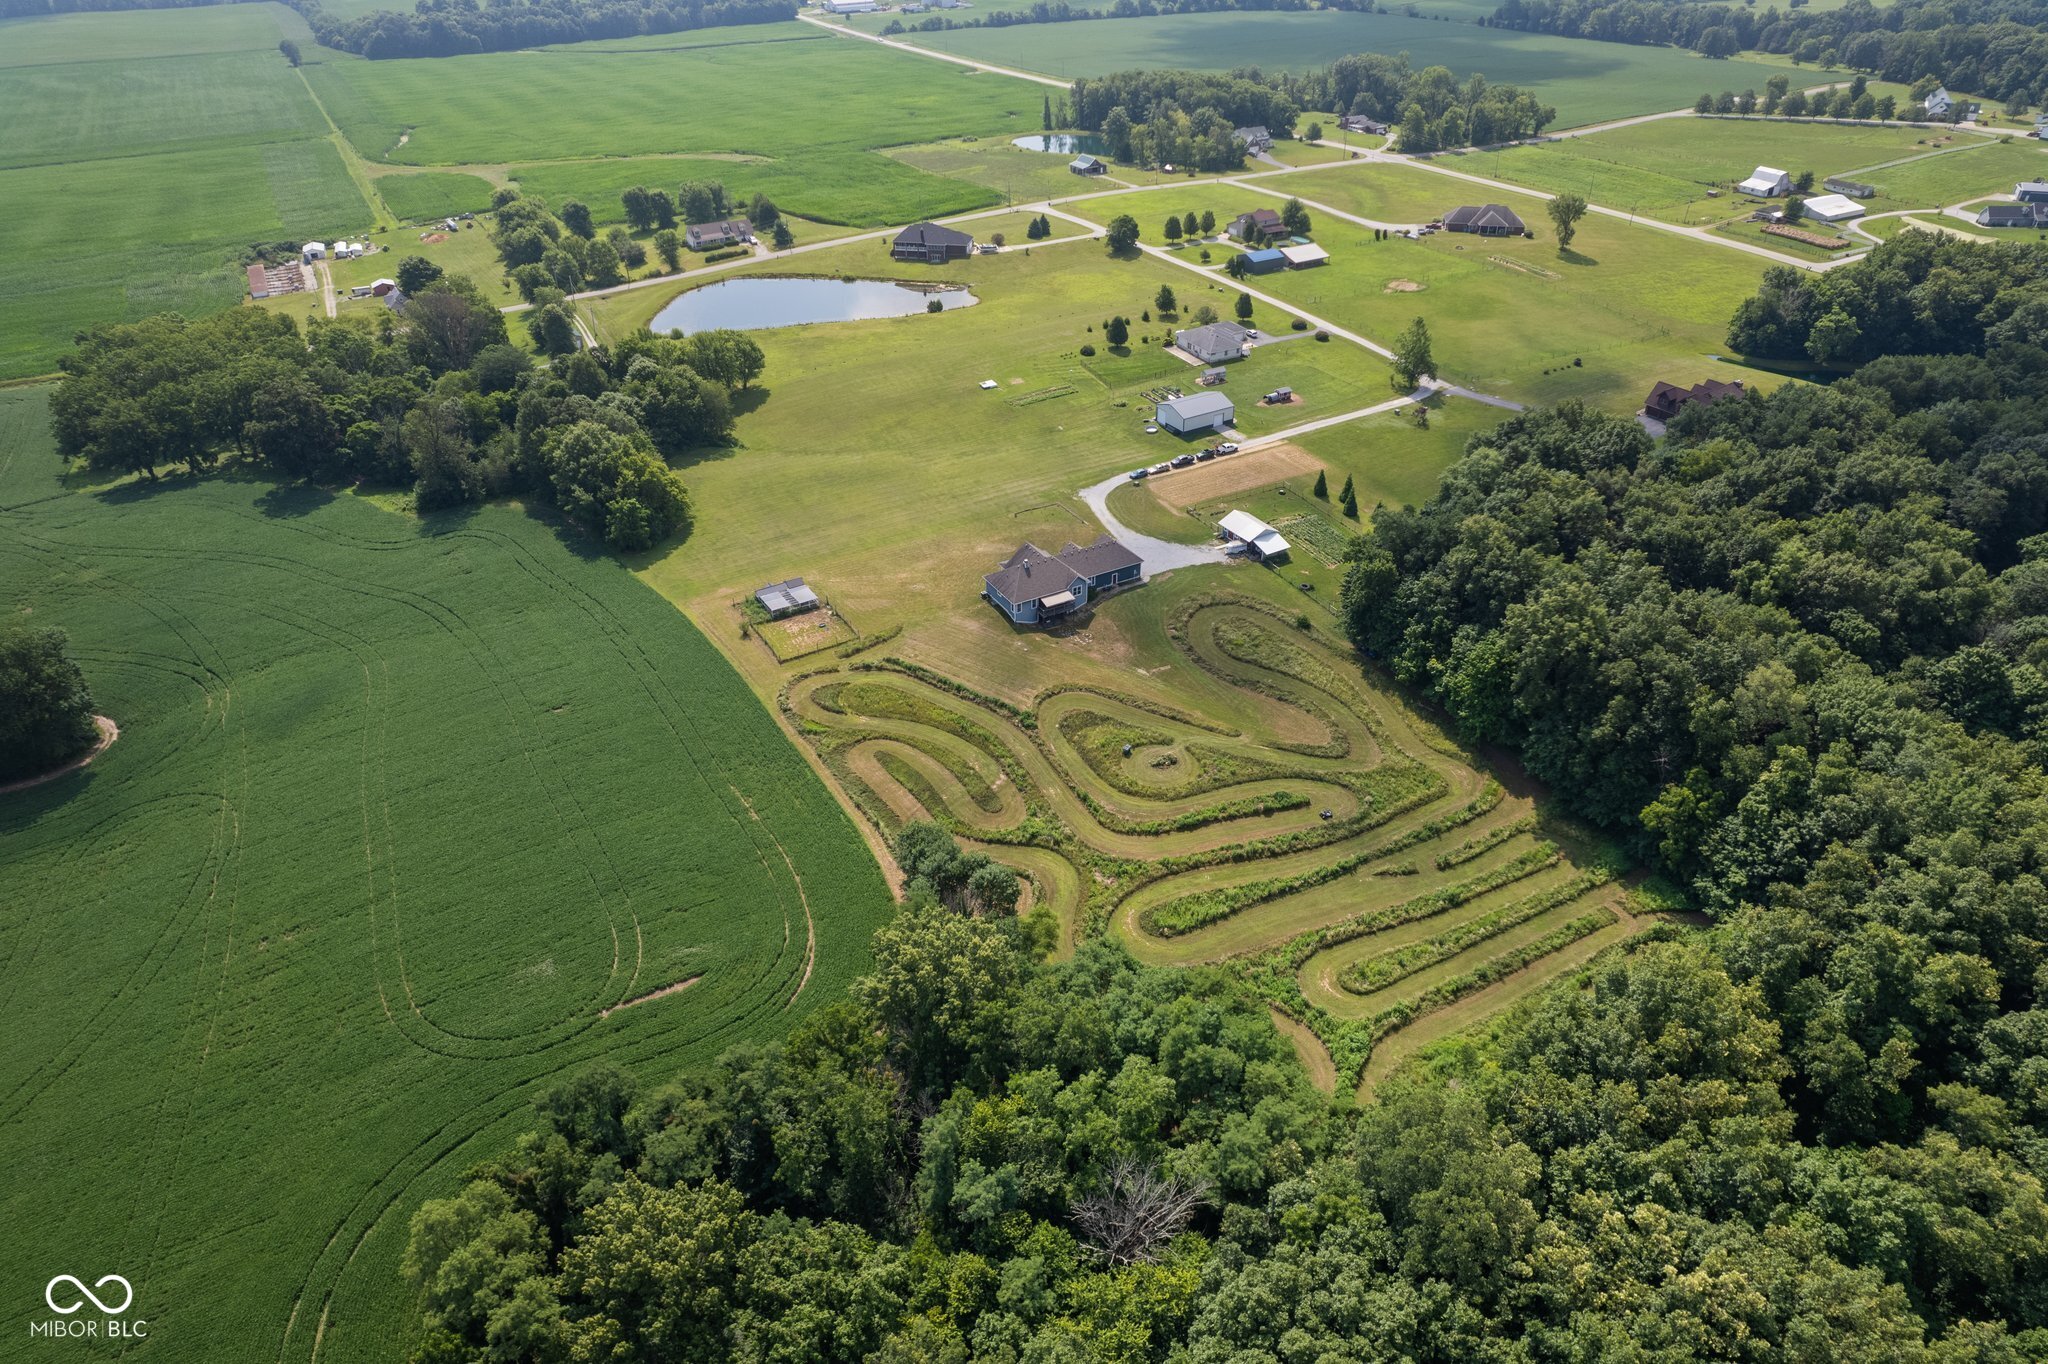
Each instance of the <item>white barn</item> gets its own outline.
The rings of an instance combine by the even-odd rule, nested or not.
[[[1841,194],[1827,194],[1807,199],[1804,204],[1804,216],[1810,219],[1830,223],[1846,221],[1863,215],[1866,210],[1855,201]]]
[[[1251,557],[1262,562],[1275,559],[1287,554],[1290,547],[1276,529],[1249,513],[1241,510],[1232,510],[1218,521],[1219,534],[1226,539],[1244,544]]]
[[[1182,435],[1225,429],[1234,419],[1234,404],[1230,398],[1218,392],[1208,390],[1160,402],[1156,411],[1156,420],[1161,427]]]
[[[1759,197],[1778,197],[1789,195],[1793,190],[1793,180],[1785,170],[1759,165],[1752,175],[1737,186],[1738,192]]]

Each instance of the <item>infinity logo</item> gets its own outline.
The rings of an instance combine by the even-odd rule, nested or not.
[[[88,1301],[104,1315],[118,1315],[126,1311],[132,1303],[133,1291],[129,1281],[117,1274],[104,1275],[91,1289],[78,1278],[69,1274],[60,1274],[46,1284],[46,1301],[51,1309],[61,1315],[70,1315],[81,1310]],[[68,1306],[61,1306],[54,1295],[58,1285],[69,1283],[83,1299]],[[97,1296],[93,1289],[106,1289],[109,1284],[118,1285],[123,1296],[118,1305],[111,1305]]]

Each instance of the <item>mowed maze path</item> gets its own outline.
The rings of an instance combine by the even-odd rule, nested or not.
[[[0,393],[0,593],[32,623],[62,626],[120,740],[85,770],[0,799],[0,1004],[10,1022],[0,1049],[0,1218],[29,1234],[0,1247],[0,1276],[40,1284],[58,1271],[127,1276],[153,1357],[181,1360],[388,1360],[410,1353],[401,1258],[411,1211],[510,1142],[547,1084],[603,1059],[661,1082],[741,1041],[775,1039],[858,975],[891,897],[858,829],[730,667],[680,613],[547,522],[504,507],[428,524],[393,516],[364,499],[222,479],[78,494],[55,484],[42,391]],[[29,1292],[0,1305],[0,1332],[19,1337],[42,1304]]]
[[[1168,621],[1168,637],[1186,661],[1244,695],[1240,725],[1097,688],[1053,688],[1019,709],[896,659],[827,669],[792,681],[781,703],[859,808],[885,833],[912,819],[933,818],[1031,877],[1033,901],[1057,913],[1065,945],[1108,931],[1148,963],[1219,966],[1317,1039],[1310,1065],[1348,1085],[1369,1084],[1417,1044],[1569,971],[1642,927],[1614,867],[1588,856],[1575,833],[1543,819],[1530,795],[1511,794],[1399,699],[1362,676],[1344,650],[1254,598],[1223,592],[1186,598]]]

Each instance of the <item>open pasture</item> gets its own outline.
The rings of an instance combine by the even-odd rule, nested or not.
[[[1422,221],[1463,203],[1503,202],[1536,232],[1535,240],[1441,233],[1419,240],[1375,240],[1372,231],[1310,208],[1316,239],[1333,254],[1323,267],[1258,276],[1255,287],[1388,345],[1416,315],[1429,321],[1441,375],[1466,387],[1532,404],[1577,397],[1620,411],[1634,411],[1654,379],[1719,377],[1768,382],[1759,374],[1717,359],[1730,313],[1754,289],[1767,261],[1599,215],[1582,220],[1571,253],[1560,256],[1541,200],[1466,183],[1419,167],[1379,164],[1325,168],[1249,181],[1251,185],[1379,221]],[[1095,220],[1158,201],[1151,193],[1074,203],[1072,210]],[[1245,207],[1276,204],[1276,199],[1248,192],[1218,203],[1218,220]],[[1157,212],[1138,218],[1149,240],[1158,241]],[[1210,248],[1218,272],[1230,249]]]
[[[482,212],[489,209],[497,186],[484,177],[461,173],[421,171],[389,174],[378,177],[374,183],[377,193],[394,217],[405,223],[426,223],[467,211]]]
[[[1220,963],[1249,991],[1306,1026],[1333,1060],[1339,1084],[1358,1085],[1379,1044],[1423,1016],[1464,1027],[1486,1016],[1465,1001],[1498,980],[1545,981],[1637,928],[1608,865],[1523,797],[1514,797],[1418,715],[1367,676],[1322,627],[1299,629],[1270,597],[1274,574],[1249,569],[1250,593],[1231,590],[1212,575],[1179,574],[1096,609],[1162,621],[1167,652],[1123,687],[1065,679],[1014,702],[961,689],[945,674],[897,667],[823,671],[793,679],[781,696],[853,802],[885,832],[912,818],[933,817],[1034,877],[1035,899],[1057,912],[1067,938],[1109,931],[1142,959],[1162,964]],[[1172,669],[1171,699],[1159,699],[1151,678]],[[1048,856],[1072,869],[1052,878],[1038,870]]]
[[[1229,11],[1061,24],[1037,24],[905,33],[899,39],[940,51],[1070,79],[1153,66],[1223,71],[1242,66],[1299,70],[1325,67],[1338,56],[1355,52],[1408,53],[1415,69],[1443,64],[1461,79],[1478,72],[1492,83],[1528,86],[1558,110],[1559,128],[1681,107],[1704,88],[1760,88],[1776,70],[1741,59],[1713,61],[1669,47],[1646,47],[1535,34],[1393,14],[1338,11]],[[862,29],[875,32],[895,16],[873,15],[856,19]]]
[[[667,51],[560,49],[429,60],[333,61],[308,68],[308,75],[330,113],[365,158],[418,165],[506,167],[546,197],[584,197],[599,213],[617,213],[617,191],[633,183],[660,185],[715,174],[735,190],[766,192],[791,213],[834,221],[875,225],[996,203],[993,194],[917,171],[872,151],[893,143],[1036,130],[1041,118],[1039,91],[1022,82],[989,78],[869,44],[830,39],[781,41],[765,30],[719,30],[746,38]],[[664,166],[657,157],[738,155],[763,158],[770,164],[729,169],[698,161]],[[640,164],[601,161],[621,157],[647,158]]]
[[[1446,167],[1556,193],[1576,192],[1592,202],[1671,222],[1693,224],[1720,222],[1747,210],[1748,202],[1729,189],[1761,164],[1783,168],[1795,176],[1812,170],[1818,182],[1830,176],[1926,152],[1924,129],[1683,117],[1633,125],[1575,138],[1439,158]],[[1709,189],[1721,191],[1718,198],[1706,197]]]
[[[0,1255],[9,1280],[42,1282],[56,1263],[116,1268],[132,1280],[152,1359],[384,1361],[408,1356],[409,1299],[398,1270],[409,1214],[523,1129],[540,1088],[599,1059],[664,1078],[739,1041],[775,1038],[857,975],[890,897],[859,833],[754,696],[687,620],[570,534],[512,507],[420,524],[353,497],[227,479],[66,494],[44,429],[43,391],[0,391],[0,579],[9,606],[64,629],[120,739],[86,771],[0,799],[0,991],[10,1022],[0,1053],[0,1151],[11,1173],[0,1212],[17,1229]],[[16,1293],[0,1309],[0,1328],[18,1339],[41,1300]]]

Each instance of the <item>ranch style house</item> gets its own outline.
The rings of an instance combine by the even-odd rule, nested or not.
[[[1015,625],[1048,625],[1083,608],[1095,597],[1140,581],[1142,566],[1138,556],[1106,534],[1085,548],[1070,542],[1055,556],[1026,541],[993,573],[984,576],[984,596]]]

